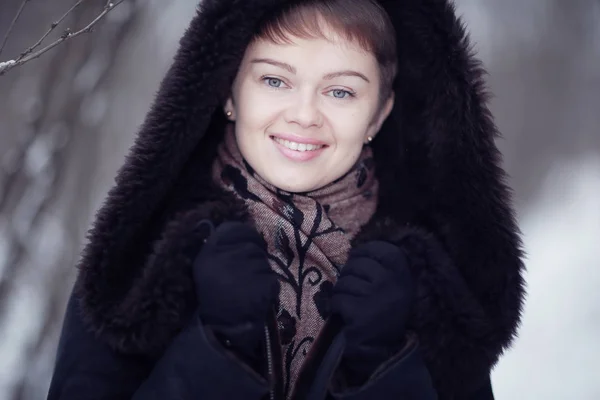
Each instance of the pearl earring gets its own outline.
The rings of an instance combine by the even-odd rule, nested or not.
[[[368,136],[367,139],[367,143],[371,143],[373,139],[373,138],[372,136]]]
[[[232,116],[232,112],[231,111],[227,111],[226,114],[227,117],[231,117]]]

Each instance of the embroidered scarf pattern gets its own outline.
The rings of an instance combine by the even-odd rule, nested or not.
[[[269,263],[279,277],[281,285],[277,318],[282,345],[284,386],[288,397],[292,392],[302,364],[311,346],[321,329],[328,312],[329,297],[338,275],[347,258],[351,240],[375,212],[378,185],[374,171],[374,164],[370,147],[365,146],[355,166],[341,178],[315,191],[300,194],[283,191],[263,180],[243,158],[237,145],[233,124],[229,124],[218,150],[218,154],[213,166],[213,177],[216,183],[233,193],[245,202],[254,225],[266,240],[268,247]]]

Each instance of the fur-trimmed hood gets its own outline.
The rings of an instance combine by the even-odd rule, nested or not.
[[[418,334],[438,391],[454,393],[475,384],[492,367],[515,334],[522,306],[523,287],[520,242],[499,153],[494,142],[497,132],[486,104],[482,68],[470,51],[467,36],[450,3],[445,0],[380,0],[396,28],[399,59],[395,107],[372,145],[380,184],[379,205],[373,220],[363,230],[356,241],[378,238],[406,243],[418,267],[419,301],[411,324]],[[182,40],[173,64],[162,83],[156,99],[118,176],[92,227],[80,264],[77,287],[87,323],[101,338],[123,352],[156,356],[162,351],[190,315],[195,303],[190,265],[205,236],[197,222],[207,217],[217,223],[225,219],[245,219],[244,208],[212,184],[209,170],[226,121],[221,110],[246,48],[261,18],[274,8],[300,0],[204,0]]]

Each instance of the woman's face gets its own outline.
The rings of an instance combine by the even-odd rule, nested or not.
[[[328,39],[311,39],[293,38],[293,44],[276,44],[267,40],[256,40],[247,49],[232,88],[232,96],[225,105],[225,110],[232,113],[230,119],[235,121],[236,139],[242,155],[257,173],[270,184],[290,192],[305,192],[321,188],[348,172],[358,159],[363,145],[369,136],[374,137],[394,104],[392,97],[381,107],[379,100],[380,81],[378,64],[373,54],[338,36],[329,29]]]

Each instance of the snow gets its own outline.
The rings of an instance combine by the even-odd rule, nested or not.
[[[0,62],[0,72],[4,69],[16,63],[16,61],[14,60],[8,60],[10,61]]]
[[[597,400],[600,396],[600,356],[600,295],[598,291],[600,282],[600,155],[590,155],[566,164],[557,165],[549,174],[538,200],[531,206],[522,219],[526,250],[528,254],[527,267],[528,296],[519,337],[514,346],[501,360],[493,374],[493,384],[497,400],[510,399],[562,399]]]

